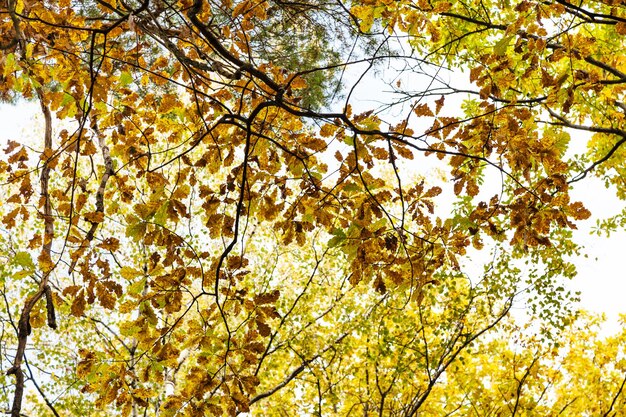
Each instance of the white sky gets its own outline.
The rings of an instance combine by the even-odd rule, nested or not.
[[[618,329],[619,314],[626,313],[626,269],[622,257],[626,258],[626,231],[612,233],[610,237],[593,235],[591,233],[598,219],[604,219],[621,212],[626,203],[616,198],[611,191],[606,189],[602,181],[597,178],[590,176],[575,184],[570,194],[572,201],[582,201],[592,214],[591,219],[577,222],[578,230],[574,231],[574,236],[577,243],[584,246],[581,257],[573,261],[578,270],[578,275],[570,283],[569,290],[580,291],[580,307],[591,312],[606,315],[607,321],[604,331],[612,332]],[[364,111],[394,99],[391,94],[371,93],[377,91],[389,91],[390,87],[383,82],[380,76],[365,78],[354,93],[353,107],[356,113]],[[442,72],[438,75],[457,87],[471,89],[468,74],[458,73]],[[573,131],[568,153],[585,153],[588,138],[584,133]],[[463,94],[447,97],[442,113],[451,116],[459,113]],[[402,86],[406,87],[415,84],[427,85],[429,78],[416,76],[402,78]],[[397,114],[392,114],[391,118],[403,116]]]
[[[579,229],[575,234],[576,239],[584,245],[588,258],[581,258],[576,263],[579,273],[572,283],[572,288],[581,291],[581,303],[583,308],[598,313],[606,313],[610,328],[616,326],[619,313],[626,313],[625,297],[626,293],[626,267],[624,263],[626,256],[626,231],[622,230],[607,237],[590,234],[597,220],[619,213],[624,206],[624,202],[619,200],[607,190],[601,180],[594,178],[586,178],[572,190],[572,198],[583,201],[592,214],[592,218],[583,222],[578,222]]]

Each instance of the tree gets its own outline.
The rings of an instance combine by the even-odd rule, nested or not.
[[[623,144],[626,140],[624,103],[626,10],[616,2],[598,2],[583,6],[558,0],[553,2],[339,1],[228,0],[35,2],[8,0],[3,4],[0,25],[1,96],[7,101],[34,100],[41,105],[43,139],[9,141],[0,168],[7,203],[2,207],[3,361],[3,399],[12,415],[237,415],[361,414],[393,415],[482,413],[489,407],[511,413],[589,413],[620,411],[621,337],[597,343],[597,352],[606,358],[600,375],[579,372],[590,359],[574,338],[573,296],[561,284],[576,274],[570,258],[581,253],[570,231],[591,215],[581,202],[570,201],[569,190],[589,176],[599,176],[622,200],[625,195]],[[359,90],[376,77],[388,83],[391,93],[374,95],[381,105],[362,110]],[[509,315],[512,304],[525,297],[536,332],[518,330]],[[571,375],[580,391],[592,386],[601,400],[595,405],[565,391],[564,375]],[[607,232],[624,225],[624,213],[599,225]],[[520,334],[527,344],[515,347],[497,339]],[[588,150],[570,142],[573,134]]]

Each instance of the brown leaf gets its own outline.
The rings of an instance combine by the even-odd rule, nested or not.
[[[280,296],[280,292],[279,290],[275,290],[268,293],[264,293],[256,296],[255,298],[254,296],[254,303],[258,305],[270,304],[275,302],[279,297]]]
[[[71,306],[71,314],[76,317],[81,317],[83,314],[85,309],[86,303],[86,302],[84,294],[84,289],[80,289],[80,290],[74,299]]]
[[[271,332],[271,328],[265,323],[257,319],[255,322],[260,335],[264,337],[270,336]]]
[[[105,239],[102,243],[98,244],[97,247],[113,252],[118,250],[120,246],[120,241],[116,238],[110,237]]]

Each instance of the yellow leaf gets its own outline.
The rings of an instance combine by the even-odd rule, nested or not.
[[[41,270],[45,273],[49,272],[54,268],[54,264],[51,258],[49,253],[46,251],[42,251],[38,257],[39,266]]]
[[[338,126],[329,123],[323,125],[320,130],[320,135],[323,137],[329,137],[333,135],[337,131],[338,127]]]
[[[83,359],[78,362],[76,369],[76,375],[80,378],[85,378],[91,371],[93,367],[95,360],[95,355],[91,352],[83,349],[79,349],[79,354]]]
[[[296,76],[296,77],[292,79],[290,83],[290,87],[293,89],[303,89],[307,87],[307,82],[300,76]]]
[[[95,211],[97,212],[90,212],[85,214],[84,217],[86,221],[93,223],[101,223],[104,219],[104,213],[99,211]]]
[[[232,13],[232,17],[235,18],[248,12],[251,7],[248,1],[243,1],[238,4],[234,8]]]
[[[155,391],[151,389],[145,388],[138,388],[133,391],[132,395],[139,398],[146,399],[155,397],[156,395]]]
[[[143,275],[143,273],[142,272],[131,267],[125,266],[120,269],[120,275],[124,278],[130,280],[131,280],[136,277]]]

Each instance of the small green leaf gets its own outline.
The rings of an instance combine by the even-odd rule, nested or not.
[[[16,70],[17,68],[15,57],[13,53],[7,54],[4,63],[4,67],[3,76],[6,78]]]
[[[13,274],[13,278],[18,279],[18,280],[26,277],[31,275],[33,271],[31,270],[21,270]]]
[[[74,97],[71,95],[67,93],[64,93],[63,98],[61,102],[61,105],[62,107],[74,102]]]
[[[508,47],[510,42],[514,37],[516,35],[508,35],[510,36],[505,36],[495,44],[494,48],[494,52],[496,55],[503,56],[506,54],[506,50]]]
[[[132,76],[129,71],[125,71],[121,73],[119,79],[122,86],[126,86],[133,82],[134,80]]]
[[[358,192],[362,191],[362,188],[357,185],[353,183],[349,183],[351,184],[347,184],[344,188],[344,191],[351,192]]]
[[[35,270],[35,266],[31,256],[28,252],[21,251],[23,252],[17,252],[13,259],[13,263],[18,266],[20,266],[31,271]]]
[[[335,247],[342,243],[346,238],[346,234],[345,233],[342,229],[334,228],[330,233],[334,236],[329,240],[328,244],[330,248]]]
[[[170,204],[169,200],[166,200],[159,208],[156,212],[154,218],[155,223],[161,225],[165,225],[167,220],[168,214],[168,209]]]
[[[142,221],[132,224],[128,225],[126,228],[126,236],[133,238],[134,241],[138,241],[145,235],[146,229],[146,223]]]
[[[128,294],[131,295],[139,295],[144,290],[146,283],[146,277],[142,278],[144,279],[139,280],[128,287]]]

